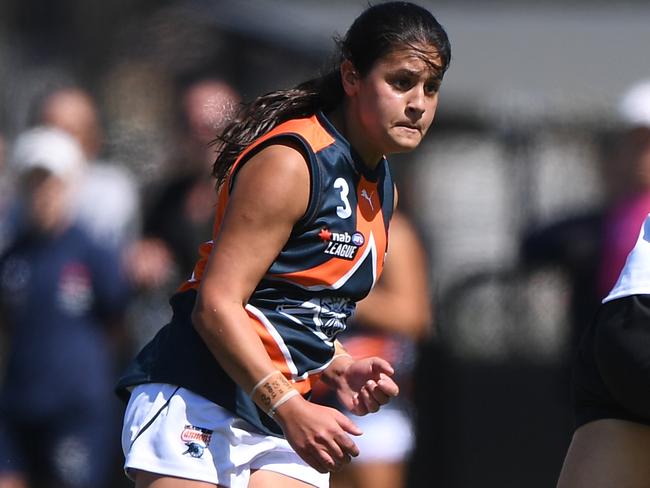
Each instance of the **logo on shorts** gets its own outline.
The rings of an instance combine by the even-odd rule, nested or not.
[[[191,457],[198,458],[202,457],[205,449],[209,445],[213,431],[211,430],[191,425],[185,425],[185,427],[181,434],[181,440],[184,441],[188,449],[182,453],[184,455],[189,454]]]
[[[351,234],[347,232],[331,232],[328,228],[324,228],[318,233],[319,238],[327,244],[326,248],[323,252],[327,254],[348,260],[353,260],[355,257],[360,247],[364,245],[365,239],[362,233],[358,232]]]

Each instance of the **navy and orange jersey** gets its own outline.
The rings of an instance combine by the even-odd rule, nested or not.
[[[355,302],[367,295],[381,273],[388,242],[388,225],[393,212],[394,188],[387,161],[383,158],[375,169],[370,170],[321,112],[309,118],[291,120],[280,125],[256,141],[239,156],[219,194],[212,240],[201,246],[199,260],[190,279],[183,283],[171,301],[175,317],[137,357],[134,366],[120,383],[121,387],[152,381],[173,383],[192,390],[229,409],[268,433],[281,434],[279,426],[262,414],[243,391],[227,377],[191,325],[190,314],[213,243],[217,240],[221,224],[238,171],[247,159],[266,146],[285,140],[297,142],[304,150],[310,172],[311,190],[307,211],[293,229],[286,243],[253,292],[246,306],[252,327],[256,330],[275,366],[289,378],[300,393],[306,396],[310,393],[313,380],[329,365],[334,353],[334,341],[338,333],[345,329],[346,320],[354,312]],[[190,343],[195,352],[183,353]]]

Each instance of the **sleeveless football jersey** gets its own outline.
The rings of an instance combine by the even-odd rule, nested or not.
[[[251,326],[256,330],[274,364],[294,385],[301,394],[308,397],[313,382],[330,363],[334,353],[334,341],[338,333],[345,329],[347,320],[354,310],[355,302],[367,295],[381,273],[387,246],[388,225],[394,206],[394,188],[387,161],[383,158],[374,170],[370,170],[321,112],[311,117],[287,121],[257,140],[240,155],[220,191],[216,212],[213,239],[200,247],[200,257],[190,278],[171,299],[174,317],[140,353],[118,385],[118,391],[123,392],[130,386],[146,382],[172,383],[189,389],[232,411],[264,432],[281,435],[279,426],[259,410],[244,391],[228,377],[195,331],[190,318],[196,295],[210,253],[218,235],[227,204],[239,169],[250,157],[263,148],[282,140],[291,140],[303,146],[310,172],[311,189],[307,212],[294,227],[290,237],[252,294],[246,307]]]

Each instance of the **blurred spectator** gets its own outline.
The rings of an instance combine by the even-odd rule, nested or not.
[[[140,223],[141,205],[139,191],[132,175],[123,166],[99,159],[103,137],[95,102],[88,93],[77,87],[68,87],[55,90],[46,95],[36,107],[36,121],[41,124],[59,128],[73,136],[80,144],[88,163],[84,172],[84,179],[77,196],[75,215],[80,225],[95,239],[103,245],[114,247],[123,254],[131,281],[142,287],[158,287],[169,277],[170,258],[166,249],[154,242],[140,240]]]
[[[648,334],[648,291],[650,286],[648,252],[650,213],[650,80],[636,84],[623,95],[619,108],[625,130],[621,142],[617,163],[630,170],[631,179],[628,192],[604,213],[603,255],[600,265],[599,284],[603,299],[593,322],[583,335],[574,366],[573,380],[575,431],[557,484],[557,488],[572,488],[598,486],[617,486],[644,487],[650,485],[648,454],[650,447],[650,379],[647,366],[650,341]]]
[[[239,108],[240,98],[235,89],[224,81],[214,78],[203,78],[189,83],[182,91],[179,102],[180,139],[177,145],[179,152],[168,161],[169,175],[154,192],[151,205],[145,216],[144,227],[144,236],[161,241],[169,250],[182,277],[190,276],[197,257],[197,249],[211,230],[216,194],[210,169],[216,157],[216,149],[211,143]]]
[[[623,132],[616,135],[617,141],[613,153],[605,162],[605,180],[610,192],[608,204],[592,213],[575,216],[529,233],[524,240],[522,250],[523,260],[528,264],[548,264],[561,266],[567,273],[572,284],[572,315],[573,326],[570,351],[574,352],[584,327],[592,321],[594,312],[602,299],[614,285],[629,253],[636,241],[638,230],[650,210],[650,80],[635,85],[623,95],[619,104],[619,119],[623,126]]]
[[[633,248],[638,236],[638,230],[650,211],[650,79],[632,86],[622,97],[619,106],[619,114],[625,130],[620,141],[620,146],[615,163],[619,171],[623,170],[629,177],[626,193],[604,213],[602,257],[599,268],[598,285],[598,295],[604,298],[615,284],[629,252]]]
[[[523,239],[521,256],[523,263],[528,267],[556,267],[562,270],[570,288],[570,300],[567,304],[571,329],[568,334],[568,351],[570,355],[574,352],[584,327],[591,322],[594,313],[602,297],[598,292],[598,263],[601,257],[603,214],[601,208],[595,211],[570,217],[530,232]],[[563,366],[569,369],[570,361],[566,357]]]
[[[117,454],[113,433],[119,424],[118,407],[112,393],[115,371],[113,338],[118,336],[119,319],[128,299],[129,289],[121,272],[119,258],[114,249],[98,245],[73,219],[76,195],[85,181],[83,175],[85,160],[81,148],[73,138],[58,129],[38,127],[21,134],[15,142],[11,160],[24,210],[19,233],[0,258],[0,323],[8,344],[8,353],[0,395],[0,487],[50,486],[60,488],[73,487],[104,486],[115,463],[112,453]]]
[[[88,163],[83,184],[78,195],[79,201],[76,212],[80,224],[86,228],[93,237],[106,244],[120,246],[136,237],[138,233],[139,217],[139,200],[138,189],[133,178],[125,168],[99,159],[103,137],[95,102],[88,93],[77,87],[68,87],[55,90],[45,96],[36,108],[35,121],[37,125],[46,125],[56,127],[72,135],[80,144]]]
[[[225,124],[238,108],[239,97],[234,88],[219,79],[202,77],[182,84],[176,104],[177,122],[173,147],[177,148],[176,152],[166,160],[166,167],[161,178],[148,189],[143,224],[143,237],[131,245],[126,257],[132,280],[142,286],[129,311],[127,320],[135,326],[130,330],[135,346],[146,344],[169,318],[168,298],[170,292],[176,288],[181,281],[189,276],[197,259],[199,246],[212,231],[212,226],[216,193],[211,175],[211,167],[216,157],[216,149],[211,143]]]
[[[6,158],[6,143],[2,134],[0,134],[0,254],[5,249],[10,238],[10,211],[13,191],[13,187],[7,167]]]
[[[332,475],[332,488],[398,488],[406,486],[406,468],[415,442],[410,391],[416,351],[415,343],[429,335],[432,322],[431,293],[428,274],[429,268],[425,251],[413,226],[403,213],[396,212],[391,220],[389,252],[381,279],[367,298],[359,302],[348,331],[340,338],[348,352],[355,358],[378,356],[387,360],[395,367],[395,378],[400,388],[399,397],[376,413],[361,417],[352,417],[354,421],[365,434],[355,439],[361,454],[339,472]]]

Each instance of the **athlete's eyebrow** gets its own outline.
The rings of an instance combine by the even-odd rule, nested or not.
[[[420,78],[424,74],[431,74],[430,78],[441,82],[443,73],[441,71],[433,69],[434,68],[428,66],[421,69],[405,68],[406,67],[397,68],[389,73],[389,77],[396,77],[405,76],[411,78]]]
[[[392,76],[398,76],[419,77],[425,71],[427,70],[424,69],[418,70],[407,68],[398,68],[394,70],[393,70],[389,73],[391,77]]]

